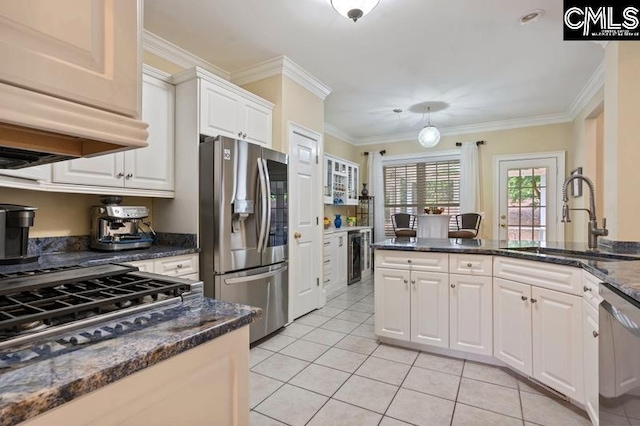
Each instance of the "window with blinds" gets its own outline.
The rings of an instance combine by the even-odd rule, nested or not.
[[[394,236],[393,227],[391,219],[393,214],[405,212],[412,214],[420,214],[424,212],[424,208],[432,206],[444,208],[444,214],[456,215],[460,210],[460,160],[455,160],[418,162],[384,166],[385,212],[385,236]],[[455,221],[452,217],[449,229],[455,229]]]

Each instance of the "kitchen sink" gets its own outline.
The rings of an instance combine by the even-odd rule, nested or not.
[[[546,255],[585,260],[590,260],[602,262],[631,261],[636,261],[640,260],[640,257],[629,256],[625,255],[605,253],[594,251],[586,251],[580,252],[576,251],[542,247],[519,247],[517,248],[505,248],[509,251],[526,252],[528,253]]]

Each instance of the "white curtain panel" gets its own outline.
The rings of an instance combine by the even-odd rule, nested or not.
[[[464,142],[461,147],[460,160],[461,173],[460,178],[460,209],[461,213],[475,213],[480,212],[480,187],[479,156],[477,142]]]
[[[368,180],[369,194],[375,197],[374,205],[375,219],[373,226],[374,230],[374,237],[375,241],[381,241],[385,239],[384,232],[384,180],[382,164],[382,155],[378,151],[374,152],[370,152],[368,156]]]

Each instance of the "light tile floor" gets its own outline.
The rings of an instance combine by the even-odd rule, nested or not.
[[[251,403],[251,425],[329,426],[350,425],[357,426],[378,425],[382,426],[413,425],[477,426],[565,426],[590,424],[585,413],[568,403],[551,395],[535,384],[507,369],[381,344],[375,338],[373,327],[374,300],[372,278],[349,286],[346,290],[329,295],[327,306],[302,317],[281,331],[260,342],[251,349],[250,399]]]

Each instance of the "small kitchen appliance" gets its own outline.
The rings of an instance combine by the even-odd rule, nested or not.
[[[29,229],[34,223],[35,212],[38,208],[19,205],[7,204],[0,204],[0,264],[6,264],[23,263],[37,260],[39,256],[27,256]]]
[[[91,223],[90,248],[109,251],[117,251],[121,250],[147,248],[151,246],[155,234],[149,224],[145,224],[141,221],[150,215],[146,206],[121,206],[122,197],[116,196],[101,196],[102,206],[92,206],[91,211]],[[148,227],[149,232],[144,232],[139,229],[140,223]]]

